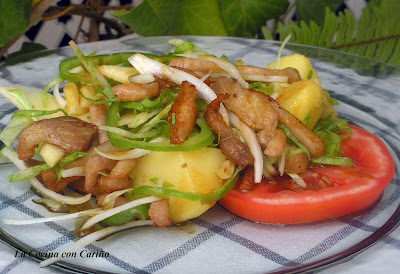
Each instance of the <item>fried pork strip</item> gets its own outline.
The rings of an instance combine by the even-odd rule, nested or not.
[[[310,130],[288,111],[283,108],[272,98],[264,93],[248,90],[241,87],[234,79],[226,77],[218,77],[213,81],[212,88],[218,94],[230,94],[230,98],[223,100],[226,107],[237,115],[239,119],[253,129],[258,130],[257,137],[264,149],[264,153],[272,157],[279,157],[283,153],[286,146],[286,142],[282,132],[276,128],[278,122],[287,126],[301,143],[309,150],[312,157],[316,157],[321,156],[326,149],[324,140]]]
[[[92,123],[97,126],[105,126],[107,117],[108,105],[106,104],[91,104],[90,109],[89,107],[90,118]],[[106,131],[102,130],[99,130],[99,143],[102,144],[108,141],[109,141],[108,135]]]
[[[300,75],[297,69],[289,67],[290,68],[280,69],[273,69],[261,68],[252,66],[242,65],[238,65],[240,66],[236,66],[236,67],[241,75],[246,75],[244,76],[251,75],[272,76],[284,76],[288,77],[288,83],[290,84],[294,82],[300,81],[301,79]]]
[[[172,223],[170,219],[169,218],[169,210],[168,205],[169,207],[168,199],[164,199],[159,201],[151,203],[149,210],[149,216],[156,226],[161,227],[165,227],[171,224]]]
[[[186,81],[183,81],[179,90],[178,96],[175,100],[168,114],[168,121],[170,125],[170,133],[171,137],[170,140],[171,144],[179,144],[184,142],[186,138],[193,130],[195,126],[197,113],[196,94],[197,90],[196,90],[195,86]]]
[[[122,84],[116,85],[112,87],[112,92],[116,97],[117,100],[122,101],[141,101],[149,97],[152,98],[157,97],[161,92],[159,82],[156,81],[146,84],[130,83],[132,84]]]
[[[97,127],[94,125],[81,120],[79,118],[68,116],[54,118],[37,121],[22,131],[18,139],[18,144],[16,148],[20,160],[27,160],[33,157],[36,147],[38,147],[40,143],[45,142],[55,145],[62,149],[68,154],[80,151],[86,151],[89,149],[98,133]]]
[[[230,96],[223,100],[223,102],[227,109],[235,113],[240,119],[243,122],[250,127],[256,130],[263,130],[265,129],[270,131],[275,129],[278,124],[278,114],[271,105],[267,97],[263,93],[242,88],[240,84],[235,79],[228,77],[223,76],[216,78],[211,87],[217,95],[222,94],[229,94]]]
[[[276,129],[278,122],[278,113],[271,105],[267,95],[256,91],[245,89],[234,79],[229,77],[221,76],[214,80],[211,87],[218,94],[229,94],[229,97],[223,101],[227,109],[235,113],[241,121],[251,128],[258,131],[257,138],[264,150],[264,153],[272,157],[280,157],[284,151],[286,146],[286,139],[282,132]]]
[[[213,130],[214,134],[219,135],[220,139],[220,148],[224,155],[233,163],[240,166],[245,166],[250,164],[254,162],[254,158],[245,144],[235,137],[233,131],[224,121],[222,115],[218,112],[222,99],[230,95],[220,95],[208,105],[206,114],[206,118],[208,123]]]
[[[325,152],[326,148],[324,140],[319,136],[310,130],[301,122],[294,116],[289,112],[280,106],[273,98],[269,97],[272,106],[279,114],[279,122],[287,126],[291,131],[296,138],[309,150],[311,157],[319,157]]]
[[[227,73],[214,63],[207,60],[202,59],[198,58],[178,58],[173,60],[169,64],[170,66],[179,67],[190,70],[196,72],[200,72],[204,74],[209,73],[220,74],[222,75]],[[293,68],[289,68],[281,69],[276,70],[251,66],[243,65],[236,65],[236,68],[242,76],[245,75],[275,76],[284,76],[288,77],[288,83],[291,83],[302,80],[297,69]]]

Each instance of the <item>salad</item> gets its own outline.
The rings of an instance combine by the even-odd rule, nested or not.
[[[239,60],[233,63],[223,56],[218,58],[189,42],[172,39],[173,51],[163,56],[135,53],[118,53],[110,55],[84,55],[72,41],[71,45],[77,56],[60,62],[60,76],[46,86],[43,93],[32,96],[25,92],[26,88],[2,88],[0,92],[20,109],[0,135],[5,146],[1,151],[3,156],[14,163],[21,171],[10,176],[10,182],[29,181],[42,196],[41,203],[55,211],[72,213],[36,220],[2,220],[13,225],[81,218],[87,218],[80,229],[84,233],[96,226],[96,231],[81,238],[68,251],[74,250],[111,233],[132,227],[148,225],[167,226],[181,223],[201,215],[217,202],[233,213],[253,221],[269,223],[294,223],[311,222],[357,212],[370,206],[377,200],[394,175],[394,164],[389,152],[378,138],[338,117],[333,107],[337,103],[322,87],[317,73],[308,59],[300,54],[278,58],[265,68],[252,67]],[[78,206],[94,200],[96,204],[83,211],[74,212]],[[51,258],[41,263],[43,267],[61,258]],[[373,148],[360,155],[356,151],[366,147]],[[63,85],[63,97],[58,88]],[[53,94],[47,93],[53,87]]]

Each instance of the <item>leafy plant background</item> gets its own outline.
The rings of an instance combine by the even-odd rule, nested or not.
[[[30,27],[42,20],[53,20],[66,15],[79,16],[90,20],[89,30],[78,29],[77,33],[85,33],[88,41],[120,37],[132,33],[147,36],[170,35],[210,35],[243,37],[283,41],[291,33],[291,42],[334,49],[349,52],[400,67],[400,0],[370,0],[359,21],[346,9],[336,14],[336,10],[344,4],[345,0],[300,0],[294,1],[278,0],[144,0],[135,7],[131,5],[119,6],[108,6],[101,0],[87,0],[75,5],[58,5],[56,0],[0,0],[0,55],[4,55],[10,46]],[[40,45],[27,44],[20,50],[24,52],[42,49]],[[105,25],[108,35],[101,37],[98,30],[101,24]],[[284,20],[295,8],[297,20]],[[106,10],[114,10],[111,18],[103,15]]]

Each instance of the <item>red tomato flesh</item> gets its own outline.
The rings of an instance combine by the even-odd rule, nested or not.
[[[236,187],[229,192],[220,202],[222,206],[232,213],[249,220],[264,223],[292,224],[312,222],[355,213],[371,206],[379,199],[385,188],[393,178],[395,173],[394,161],[389,151],[379,138],[363,129],[350,125],[352,132],[352,137],[342,141],[342,156],[352,157],[355,167],[347,167],[331,166],[311,168],[305,173],[299,175],[311,186],[319,183],[323,180],[331,182],[331,186],[325,187],[318,190],[306,190],[298,192],[289,189],[288,184],[283,177],[275,184],[264,179],[260,184],[256,184],[252,190],[243,193]]]

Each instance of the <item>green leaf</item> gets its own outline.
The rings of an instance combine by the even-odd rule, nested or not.
[[[219,0],[220,8],[223,21],[230,36],[250,37],[254,37],[257,32],[260,28],[260,26],[264,25],[267,20],[278,17],[284,13],[289,6],[289,2],[286,0]]]
[[[199,1],[187,0],[183,0],[181,4],[176,17],[175,30],[169,34],[176,35],[206,35],[227,36],[228,34],[223,22],[221,16],[218,3],[218,0],[205,0]]]
[[[288,0],[204,0],[200,1],[190,0],[144,0],[141,4],[129,12],[121,11],[114,13],[114,16],[130,27],[135,32],[141,35],[147,36],[168,35],[208,35],[227,36],[254,37],[257,32],[265,22],[269,19],[278,17],[285,12],[289,4]]]
[[[32,0],[21,0],[17,1],[13,0],[0,0],[0,47],[3,47],[8,41],[17,36],[23,33],[28,26],[30,22],[30,17],[32,5]]]
[[[201,1],[181,0],[177,1],[173,0],[144,0],[141,4],[129,12],[120,12],[114,13],[114,16],[130,27],[135,33],[146,36],[167,35],[215,35],[226,36],[227,32],[221,18],[217,0],[205,0]]]
[[[400,12],[400,1],[396,0],[391,0],[379,1],[371,1],[363,11],[358,24],[352,14],[347,10],[340,12],[338,17],[327,7],[325,11],[325,15],[322,23],[317,23],[311,20],[308,24],[303,21],[297,23],[290,21],[284,24],[278,22],[278,29],[280,33],[280,40],[283,41],[290,33],[292,36],[291,42],[309,45],[315,45],[328,48],[335,49],[363,56],[385,63],[396,66],[400,66],[400,48],[398,45],[400,42],[400,20],[397,19]],[[310,0],[299,0],[298,5],[301,5],[305,1]]]
[[[140,5],[128,12],[122,10],[114,13],[114,16],[130,27],[135,32],[140,35],[149,36],[156,35],[168,35],[171,28],[174,28],[176,13],[177,10],[181,1],[161,0],[144,0]]]
[[[344,0],[317,0],[319,1],[313,0],[298,0],[296,6],[296,17],[298,21],[303,21],[308,22],[312,20],[316,22],[318,25],[322,25],[324,21],[324,15],[321,11],[325,10],[326,7],[332,11],[336,10],[343,4]]]

